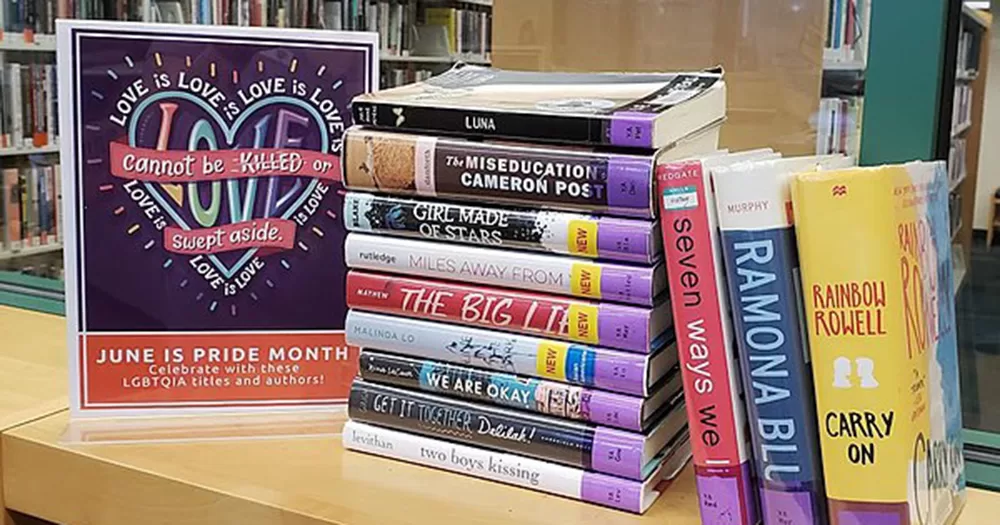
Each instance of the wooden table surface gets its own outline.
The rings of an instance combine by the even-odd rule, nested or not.
[[[0,308],[0,423],[7,425],[0,441],[0,486],[8,508],[58,523],[95,525],[308,524],[378,525],[432,523],[547,525],[658,523],[676,525],[700,525],[691,469],[687,469],[646,515],[642,517],[504,485],[342,450],[337,435],[343,415],[285,418],[278,424],[241,419],[240,432],[252,435],[307,431],[321,436],[254,439],[226,439],[233,427],[212,427],[213,419],[192,421],[179,434],[201,436],[200,441],[85,444],[80,439],[132,439],[145,424],[117,425],[106,429],[70,424],[66,407],[65,355],[62,318]],[[1000,513],[1000,495],[970,489],[969,504],[958,525],[992,524]],[[150,436],[161,438],[178,435],[168,424]]]
[[[65,320],[61,317],[0,306],[0,432],[67,408],[67,360],[65,346]],[[3,509],[3,479],[0,477],[0,524],[10,523],[10,518]],[[4,456],[0,448],[0,470],[3,466]]]

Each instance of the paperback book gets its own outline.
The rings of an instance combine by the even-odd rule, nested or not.
[[[638,433],[528,413],[490,405],[474,403],[358,380],[352,386],[347,411],[351,420],[511,453],[638,481],[647,479],[658,466],[658,457],[673,439],[687,427],[682,395],[675,403],[647,433]]]
[[[353,127],[345,134],[344,180],[347,187],[352,189],[480,202],[492,202],[536,208],[589,212],[604,215],[652,219],[656,214],[654,172],[656,163],[714,152],[718,144],[719,126],[709,126],[657,152],[610,153],[588,148],[491,141],[482,141],[389,132],[363,127]]]
[[[725,117],[725,84],[721,71],[678,73],[573,73],[513,71],[457,63],[451,70],[420,83],[385,90],[356,97],[351,105],[355,123],[390,129],[574,144],[658,149],[669,145]]]
[[[670,265],[670,290],[679,352],[692,436],[696,482],[703,523],[757,524],[757,492],[752,478],[744,403],[741,398],[740,377],[730,322],[724,267],[720,245],[714,193],[710,178],[712,169],[744,161],[776,157],[768,150],[717,156],[660,165],[657,169],[658,186],[661,196],[661,228],[664,236],[665,256]]]
[[[631,262],[649,265],[662,257],[662,240],[655,222],[604,217],[557,211],[468,205],[432,200],[418,200],[389,196],[352,192],[345,195],[344,220],[347,230],[490,247],[516,249],[567,255],[591,259]]]
[[[368,381],[508,407],[568,419],[640,432],[645,431],[677,399],[682,387],[679,370],[673,369],[654,389],[648,398],[629,396],[563,383],[437,361],[391,354],[374,350],[362,350],[360,358],[360,377]]]
[[[343,444],[346,448],[508,484],[635,513],[645,512],[668,487],[690,459],[690,442],[688,432],[681,432],[658,456],[656,465],[646,480],[635,481],[527,457],[458,444],[451,442],[348,420],[343,429]]]
[[[760,490],[764,525],[810,525],[827,523],[827,511],[819,448],[809,353],[804,334],[797,252],[791,210],[790,179],[796,172],[822,168],[846,167],[851,164],[850,158],[832,157],[803,157],[742,163],[713,169],[713,180],[734,325],[747,401],[750,432]]]
[[[388,275],[352,270],[348,275],[346,285],[348,307],[374,312],[405,316],[565,340],[641,353],[652,353],[672,341],[672,314],[669,301],[665,298],[652,308],[592,302],[574,298],[530,293],[506,289]]]
[[[378,349],[394,353],[575,384],[616,392],[646,397],[677,363],[677,347],[672,344],[652,355],[642,355],[488,330],[369,313],[352,310],[347,315],[347,343],[357,347]]]
[[[815,386],[821,449],[832,525],[876,522],[939,525],[953,522],[964,503],[964,471],[950,234],[948,230],[948,186],[943,163],[935,162],[799,174],[793,181],[793,200]]]
[[[652,307],[666,289],[666,271],[663,263],[648,267],[594,261],[553,255],[528,253],[506,250],[355,233],[349,233],[345,245],[345,259],[349,267],[368,270],[477,283]]]

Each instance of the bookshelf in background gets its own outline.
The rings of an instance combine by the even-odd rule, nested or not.
[[[0,281],[11,272],[49,278],[62,278],[61,247],[57,224],[57,206],[59,197],[58,172],[58,132],[56,74],[54,61],[55,39],[51,34],[40,34],[54,29],[54,20],[51,12],[39,8],[40,3],[31,6],[31,13],[12,17],[12,6],[29,6],[18,2],[5,1],[0,12],[0,27],[3,31],[0,41]],[[31,19],[35,22],[26,26],[23,19]]]
[[[823,59],[823,75],[822,96],[816,118],[816,154],[841,153],[857,158],[859,154],[863,105],[865,75],[868,47],[868,35],[871,13],[871,0],[826,0],[827,13],[826,38]]]
[[[990,41],[991,15],[963,4],[960,12],[958,30],[952,45],[949,49],[953,59],[954,71],[947,71],[944,77],[943,97],[951,96],[950,107],[942,99],[942,109],[940,135],[946,138],[950,193],[949,202],[952,220],[953,258],[955,267],[956,293],[964,283],[971,251],[973,233],[972,229],[974,212],[982,127],[982,116]],[[941,149],[939,155],[944,156],[945,152]]]

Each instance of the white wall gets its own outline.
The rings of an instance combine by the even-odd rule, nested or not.
[[[978,178],[975,201],[974,229],[988,229],[987,221],[993,193],[1000,187],[1000,30],[993,30],[992,34],[989,65],[983,115],[983,121],[978,169]]]

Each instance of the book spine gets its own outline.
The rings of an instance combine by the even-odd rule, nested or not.
[[[362,350],[359,361],[360,377],[368,381],[393,385],[401,388],[418,390],[568,419],[581,421],[639,432],[643,430],[644,399],[551,381],[423,359],[411,358]]]
[[[19,176],[18,170],[13,168],[3,169],[3,197],[6,202],[7,234],[8,248],[12,250],[19,250],[22,246],[22,230],[21,201],[21,194]]]
[[[643,435],[610,428],[588,425],[487,405],[477,404],[356,380],[351,387],[348,405],[348,416],[353,420],[501,451],[509,452],[634,480],[642,480],[647,460],[644,453],[646,439]]]
[[[815,385],[821,447],[832,525],[865,522],[931,523],[932,508],[917,509],[930,499],[928,492],[929,464],[928,350],[932,340],[928,333],[928,310],[924,278],[936,278],[936,272],[922,263],[928,241],[926,213],[927,183],[912,179],[904,166],[887,166],[870,171],[845,170],[798,175],[793,185],[793,201]]]
[[[750,173],[734,172],[714,178],[723,250],[725,257],[736,338],[748,398],[747,403],[755,463],[761,486],[761,507],[764,525],[825,525],[828,519],[820,458],[812,377],[804,333],[795,232],[788,213],[790,206],[788,174],[772,171]]]
[[[54,167],[55,179],[55,186],[56,204],[55,209],[56,225],[57,239],[61,244],[63,241],[63,233],[64,229],[62,215],[62,195],[61,176],[60,165],[57,163]]]
[[[31,202],[29,192],[29,182],[28,177],[23,170],[18,170],[18,187],[20,194],[19,200],[20,204],[20,228],[22,243],[23,247],[31,246],[31,225],[30,214]]]
[[[413,356],[548,379],[628,394],[646,396],[650,385],[658,379],[653,372],[650,356],[646,356],[526,336],[520,336],[499,332],[356,311],[348,312],[345,331],[347,342],[353,346],[378,349]],[[676,351],[672,346],[662,352]]]
[[[400,432],[349,420],[344,427],[342,440],[345,448],[499,482],[635,513],[641,513],[652,503],[643,497],[644,489],[642,483],[521,456],[482,449],[429,438],[405,432]]]
[[[648,219],[655,218],[653,170],[654,160],[652,156],[606,154],[554,147],[542,148],[515,147],[496,144],[389,133],[356,128],[346,132],[344,151],[344,180],[349,188],[467,200],[471,198],[490,201]]]
[[[441,281],[434,281],[351,271],[345,285],[348,307],[370,311],[501,330],[509,332],[548,337],[647,354],[672,340],[670,304],[664,303],[651,309],[585,301],[575,299]]]
[[[662,194],[661,225],[669,271],[671,297],[679,352],[692,437],[696,480],[703,523],[718,523],[722,518],[721,513],[727,513],[734,524],[751,525],[758,522],[756,496],[746,449],[745,412],[739,389],[738,366],[734,359],[733,343],[719,242],[714,197],[708,173],[699,161],[660,165],[657,170],[658,187]]]
[[[9,75],[10,103],[12,120],[12,144],[18,148],[23,147],[24,128],[23,115],[23,108],[21,84],[21,69],[20,64],[14,63],[8,64],[9,70]]]
[[[28,195],[25,202],[30,202],[30,208],[27,215],[28,233],[32,245],[36,246],[40,245],[40,222],[41,215],[39,206],[40,202],[39,195],[39,170],[38,166],[31,166],[28,170],[27,187]]]
[[[49,225],[48,222],[48,185],[46,177],[46,172],[44,167],[34,167],[36,190],[38,205],[38,227],[39,241],[40,245],[45,245],[49,243],[48,234]]]
[[[562,212],[477,206],[435,201],[422,201],[365,193],[351,192],[344,197],[344,222],[348,230],[485,246],[537,251],[581,257],[651,264],[662,256],[660,237],[654,222],[603,217]]]
[[[553,255],[528,253],[354,233],[350,233],[345,243],[345,254],[347,267],[452,280],[469,280],[486,285],[501,286],[644,306],[653,306],[658,295],[666,288],[666,276],[662,263],[654,267],[645,267],[596,262]]]

